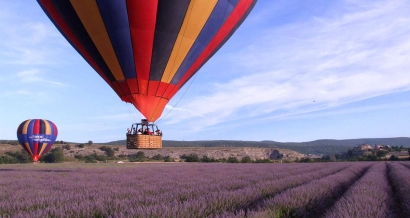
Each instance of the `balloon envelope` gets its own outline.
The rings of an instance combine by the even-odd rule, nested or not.
[[[257,0],[86,0],[38,0],[39,4],[53,23],[70,43],[95,70],[111,87],[123,101],[131,103],[150,121],[154,121],[160,117],[165,106],[176,93],[229,38],[249,14]]]
[[[34,162],[37,162],[43,154],[47,152],[51,147],[55,141],[57,137],[58,131],[56,125],[52,122],[48,120],[40,119],[32,119],[24,121],[20,124],[17,130],[17,137],[20,144],[30,155]]]

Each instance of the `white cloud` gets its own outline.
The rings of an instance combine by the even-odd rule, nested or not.
[[[192,121],[200,128],[234,120],[273,116],[286,117],[325,109],[390,93],[410,90],[410,63],[409,59],[410,49],[410,5],[405,1],[390,1],[368,2],[365,7],[359,7],[351,2],[346,6],[349,10],[337,16],[331,17],[315,17],[302,23],[294,23],[270,30],[238,54],[231,55],[231,65],[239,65],[242,69],[242,76],[232,79],[226,83],[212,84],[213,93],[205,96],[198,96],[187,101],[179,107],[196,113],[186,113],[182,111],[175,111],[166,119],[170,123],[181,121]]]

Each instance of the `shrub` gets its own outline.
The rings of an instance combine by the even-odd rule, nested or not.
[[[159,154],[155,155],[152,157],[152,159],[157,160],[164,160],[163,156]]]
[[[78,159],[79,160],[85,160],[85,157],[84,156],[80,154],[76,154],[75,156],[74,154],[74,158]]]
[[[242,158],[241,162],[244,163],[252,163],[253,162],[251,158],[249,157],[251,156],[246,156]]]
[[[111,147],[105,146],[103,146],[99,148],[100,150],[105,151],[106,155],[109,157],[114,157],[115,153],[115,152]]]
[[[238,161],[237,157],[234,157],[232,156],[228,158],[227,162],[230,163],[239,163],[239,159]]]
[[[258,159],[254,162],[257,163],[271,163],[271,161],[272,160],[268,159],[264,158],[266,159]]]
[[[71,146],[68,144],[65,145],[61,147],[64,149],[69,150],[71,149]]]
[[[197,154],[190,154],[186,159],[185,161],[188,162],[200,162],[200,159]]]
[[[5,163],[9,162],[12,163],[28,163],[32,162],[32,160],[29,154],[23,149],[21,151],[11,152],[6,152],[7,155],[13,159],[16,159],[13,161],[10,160],[12,159],[5,158],[6,162]]]
[[[129,161],[132,162],[145,162],[146,158],[145,153],[141,151],[138,152],[134,155],[130,155],[129,157]]]
[[[175,159],[169,156],[166,156],[164,160],[164,162],[175,162]]]
[[[103,155],[98,155],[95,153],[90,155],[85,156],[85,162],[88,163],[96,163],[100,161],[103,162],[107,160],[107,157]]]
[[[216,162],[218,161],[214,158],[210,158],[206,155],[204,155],[201,160],[201,162]]]
[[[45,162],[48,163],[59,163],[63,162],[64,158],[64,154],[63,153],[62,148],[58,147],[53,149],[52,148],[51,152],[41,158],[40,160]]]

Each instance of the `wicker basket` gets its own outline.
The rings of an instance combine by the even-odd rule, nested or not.
[[[127,134],[127,149],[161,149],[162,147],[162,136],[151,135],[133,134]]]

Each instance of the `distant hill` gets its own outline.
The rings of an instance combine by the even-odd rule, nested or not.
[[[299,152],[303,154],[314,154],[314,155],[342,153],[355,146],[363,144],[376,145],[374,144],[384,145],[399,146],[410,147],[410,137],[399,137],[395,138],[374,138],[352,139],[338,140],[324,139],[306,142],[280,142],[265,140],[267,141],[246,141],[224,140],[194,141],[179,141],[163,140],[163,147],[242,147],[265,148],[279,148],[288,149]],[[119,140],[106,143],[95,143],[93,144],[116,145],[121,145],[125,146],[126,142],[125,140]],[[9,144],[18,144],[17,140],[0,140],[0,143]],[[77,143],[69,143],[73,145]]]
[[[317,155],[324,154],[332,154],[345,152],[349,149],[357,145],[365,144],[376,145],[374,144],[398,146],[410,147],[410,137],[399,137],[395,138],[374,138],[352,139],[338,140],[324,139],[306,142],[287,142],[265,141],[246,141],[224,140],[200,141],[177,141],[163,140],[163,147],[247,147],[270,148],[281,148],[293,150],[305,154],[313,154]],[[114,141],[104,144],[117,145],[126,145],[126,140],[117,140],[119,141]]]

